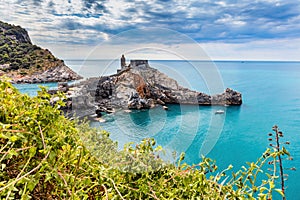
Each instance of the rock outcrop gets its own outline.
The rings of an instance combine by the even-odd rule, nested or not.
[[[1,36],[0,45],[0,76],[3,75],[10,77],[13,83],[33,83],[54,82],[58,82],[72,80],[77,80],[81,78],[81,77],[65,65],[63,61],[55,57],[49,50],[41,48],[35,45],[33,45],[27,32],[27,31],[19,26],[8,24],[0,21],[0,38]]]
[[[9,38],[10,40],[14,40],[21,43],[25,43],[32,44],[29,36],[27,31],[19,26],[16,26],[6,23],[0,21],[0,31],[2,36],[4,36],[4,38]]]
[[[136,66],[132,66],[122,70],[118,73],[114,75],[99,78],[99,80],[95,94],[95,102],[99,107],[99,111],[106,111],[115,108],[146,109],[153,107],[158,104],[162,105],[167,104],[183,104],[206,105],[242,105],[242,97],[240,93],[229,88],[226,89],[224,93],[211,96],[206,94],[188,89],[181,86],[177,83],[177,81],[158,71],[157,69],[151,68],[147,62],[141,62],[142,64]]]
[[[152,108],[158,105],[161,105],[163,109],[168,110],[167,104],[182,104],[205,105],[242,105],[242,94],[229,88],[228,88],[221,94],[211,96],[204,93],[191,90],[183,87],[178,84],[177,81],[160,72],[156,69],[150,67],[148,62],[131,62],[136,65],[125,66],[116,74],[109,76],[98,77],[88,79],[71,86],[63,84],[59,84],[59,90],[65,92],[67,96],[66,102],[67,106],[62,109],[67,116],[71,117],[75,114],[80,118],[87,116],[94,116],[101,117],[102,113],[111,113],[118,109],[147,109]],[[51,91],[51,93],[55,93],[57,91]]]
[[[33,75],[23,75],[25,76],[16,75],[11,77],[13,83],[37,83],[56,82],[63,82],[71,80],[76,80],[81,79],[81,76],[80,76],[68,67],[62,62],[61,63],[61,64],[55,67],[50,68],[45,71],[32,74]]]

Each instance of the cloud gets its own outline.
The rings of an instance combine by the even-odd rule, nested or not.
[[[213,2],[208,0],[155,0],[151,1],[133,0],[31,0],[27,1],[13,0],[2,0],[0,7],[0,12],[3,21],[20,25],[28,30],[33,41],[38,44],[53,43],[63,45],[77,44],[86,45],[94,45],[105,41],[117,34],[136,28],[140,29],[154,27],[169,29],[185,34],[197,42],[206,43],[243,44],[261,40],[294,40],[300,38],[300,3],[292,0],[243,0],[239,1],[233,0],[222,0]],[[124,37],[121,42],[136,43],[136,42],[145,43],[149,40],[159,43],[168,44],[173,42],[178,43],[177,39],[169,35],[165,35],[160,32],[154,32],[146,38],[132,30],[132,34],[123,34]]]

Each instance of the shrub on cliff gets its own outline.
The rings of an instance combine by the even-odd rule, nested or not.
[[[249,163],[248,167],[230,175],[226,175],[232,166],[222,172],[216,173],[217,168],[211,159],[204,158],[198,165],[192,166],[182,164],[183,154],[176,165],[168,164],[157,158],[155,143],[153,139],[146,139],[134,148],[129,144],[122,151],[118,151],[115,143],[109,139],[107,132],[92,129],[85,123],[78,124],[74,121],[67,120],[61,113],[59,108],[65,103],[58,101],[54,106],[50,102],[51,97],[43,88],[36,97],[20,94],[9,82],[0,80],[0,193],[0,198],[15,199],[96,199],[186,199],[198,198],[203,199],[252,199],[257,196],[261,199],[272,198],[272,192],[274,188],[274,181],[276,177],[272,175],[258,186],[255,181],[262,168],[263,164],[269,159],[275,159],[276,155],[285,153],[269,150],[255,163]]]

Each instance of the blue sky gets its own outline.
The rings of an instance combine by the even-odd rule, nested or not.
[[[136,50],[150,47],[154,50],[148,53],[149,59],[177,59],[179,54],[185,53],[184,57],[191,59],[202,59],[200,55],[193,52],[204,50],[210,59],[221,60],[300,60],[298,53],[300,49],[300,0],[235,0],[219,1],[197,0],[151,0],[147,1],[135,0],[29,0],[25,1],[19,0],[2,0],[0,4],[0,20],[19,25],[27,29],[34,43],[50,49],[57,56],[65,59],[78,58],[113,58],[123,52],[135,52],[134,57],[144,56]],[[155,53],[157,49],[163,50],[177,54],[174,58],[171,54]]]

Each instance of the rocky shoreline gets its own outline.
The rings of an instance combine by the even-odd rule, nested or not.
[[[83,116],[88,109],[90,114],[96,114],[100,117],[102,113],[110,113],[117,109],[149,109],[161,104],[167,110],[167,104],[180,104],[203,105],[242,105],[242,94],[232,89],[228,88],[222,93],[211,96],[201,92],[191,90],[183,87],[178,84],[177,81],[171,78],[157,70],[149,66],[148,61],[144,60],[134,60],[127,66],[123,66],[116,74],[97,78],[91,78],[67,89],[68,96],[72,101],[72,112]]]
[[[82,79],[83,78],[68,67],[63,63],[58,66],[54,67],[43,72],[32,74],[34,75],[24,75],[26,76],[12,74],[7,76],[11,79],[11,83],[17,84],[21,84],[25,83],[30,84],[39,83],[58,82],[63,82]]]

